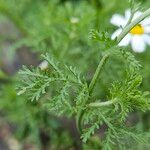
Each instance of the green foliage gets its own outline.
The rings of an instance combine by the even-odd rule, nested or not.
[[[22,82],[21,89],[18,93],[18,95],[25,93],[25,92],[28,93],[29,99],[31,99],[31,101],[38,100],[39,100],[39,98],[49,90],[48,88],[48,86],[51,90],[54,84],[53,83],[54,81],[57,85],[58,91],[59,91],[57,95],[50,99],[51,102],[47,105],[49,109],[54,111],[55,112],[60,112],[60,114],[64,112],[71,112],[71,114],[74,113],[72,109],[72,105],[69,100],[71,97],[70,93],[71,94],[79,91],[77,87],[81,87],[85,85],[84,84],[81,80],[80,75],[81,74],[77,72],[76,69],[71,66],[65,66],[64,70],[62,70],[62,67],[57,63],[55,63],[53,59],[49,58],[48,54],[44,55],[46,56],[43,55],[43,57],[49,64],[49,68],[45,69],[47,70],[42,70],[39,68],[33,68],[29,69],[25,67],[19,72],[21,79],[24,79],[20,82]],[[71,90],[70,91],[70,86],[71,88]],[[55,88],[52,89],[55,90]],[[62,112],[59,111],[62,110]],[[73,87],[71,87],[72,86],[73,84]]]
[[[135,55],[128,48],[118,47],[117,39],[112,41],[110,37],[110,33],[113,29],[108,23],[111,15],[115,12],[125,10],[127,6],[127,1],[121,0],[107,0],[71,2],[69,1],[63,3],[58,0],[44,1],[39,0],[35,1],[27,0],[20,1],[0,0],[0,11],[11,20],[18,29],[21,35],[19,38],[13,37],[14,42],[11,46],[11,51],[15,51],[24,46],[35,52],[42,54],[41,60],[49,63],[46,69],[41,69],[40,66],[23,66],[17,77],[20,81],[17,87],[17,95],[14,89],[16,83],[1,89],[1,97],[7,101],[1,101],[0,110],[8,110],[9,119],[22,126],[23,138],[26,134],[31,136],[35,143],[38,141],[40,148],[40,136],[41,128],[46,130],[47,134],[52,134],[50,137],[53,143],[52,147],[55,149],[69,149],[74,142],[65,130],[60,137],[57,130],[58,122],[50,117],[52,115],[62,117],[72,118],[76,120],[76,124],[85,149],[123,149],[134,148],[137,143],[143,146],[148,141],[142,128],[140,133],[136,126],[126,124],[131,113],[138,113],[142,114],[150,109],[149,91],[149,51],[142,55]],[[102,63],[100,70],[92,91],[89,87],[95,73],[98,64]],[[110,56],[105,64],[101,61],[106,55]],[[145,60],[141,65],[139,60]],[[119,5],[116,10],[116,3]],[[7,94],[10,90],[12,93]],[[17,7],[16,3],[20,4]],[[102,130],[103,133],[98,133]],[[149,128],[145,130],[148,132]],[[105,28],[108,28],[106,32]]]
[[[48,109],[59,116],[63,114],[77,116],[77,124],[82,134],[81,137],[85,143],[95,132],[95,130],[99,129],[103,124],[106,124],[108,128],[108,132],[106,132],[106,142],[103,143],[104,149],[109,149],[110,145],[120,143],[123,138],[130,135],[131,138],[138,141],[138,136],[132,132],[126,130],[126,125],[125,121],[130,113],[136,110],[146,111],[146,110],[150,109],[149,95],[147,92],[143,92],[138,89],[142,81],[141,77],[136,71],[139,65],[130,52],[126,55],[119,50],[121,56],[127,60],[127,64],[131,62],[131,65],[127,65],[124,70],[125,75],[124,80],[120,81],[116,81],[112,84],[112,88],[110,90],[110,100],[103,103],[103,102],[99,103],[99,106],[95,108],[90,102],[93,97],[92,95],[89,95],[89,88],[85,82],[80,78],[80,74],[76,72],[76,70],[71,67],[66,67],[64,64],[62,67],[58,67],[58,63],[54,63],[54,60],[48,57],[48,54],[42,57],[49,63],[49,68],[45,71],[39,69],[30,70],[26,68],[20,72],[21,76],[27,83],[28,79],[33,82],[29,82],[28,86],[24,86],[24,80],[22,81],[23,92],[31,94],[33,96],[30,100],[38,100],[40,96],[49,91],[45,91],[45,85],[51,89],[51,81],[56,82],[56,88],[59,92],[59,94],[50,98],[49,102],[45,104]],[[41,83],[38,87],[37,83]],[[84,127],[89,126],[89,127],[84,129]],[[130,62],[131,59],[135,61]],[[66,73],[66,68],[68,69]],[[128,69],[128,72],[125,70]],[[124,126],[124,128],[121,127]]]
[[[124,83],[118,82],[114,83],[111,90],[111,95],[112,99],[118,98],[118,105],[120,102],[121,112],[121,116],[122,118],[126,117],[128,113],[132,111],[132,110],[139,109],[143,111],[144,111],[150,108],[149,96],[149,92],[142,92],[138,90],[140,83],[141,85],[142,80],[141,76],[140,76],[136,74],[131,74],[133,75],[127,75],[127,77]],[[117,109],[120,106],[116,106]]]

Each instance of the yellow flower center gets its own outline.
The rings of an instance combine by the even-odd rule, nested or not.
[[[133,34],[140,34],[140,35],[144,33],[144,28],[139,24],[137,25],[130,30],[130,33]]]

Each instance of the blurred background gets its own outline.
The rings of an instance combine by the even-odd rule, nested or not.
[[[57,117],[50,113],[42,107],[41,101],[37,102],[30,102],[25,96],[17,96],[16,87],[19,80],[17,73],[20,68],[24,65],[29,66],[31,65],[38,66],[42,60],[40,58],[40,54],[43,54],[47,52],[51,54],[59,60],[63,62],[77,67],[84,74],[86,74],[87,80],[90,79],[90,72],[96,65],[99,59],[99,51],[103,51],[104,46],[89,40],[89,33],[92,28],[101,31],[107,31],[112,34],[116,28],[110,24],[110,19],[114,13],[124,14],[124,12],[129,6],[128,0],[0,0],[0,150],[69,150],[92,149],[100,149],[99,141],[96,136],[87,146],[81,144],[80,138],[73,119],[69,119],[65,117]],[[141,73],[143,77],[143,82],[141,87],[143,90],[150,91],[150,47],[147,47],[146,52],[139,54],[134,54],[137,59],[143,66]],[[138,112],[129,117],[129,123],[134,123],[139,122],[144,131],[150,131],[150,111],[140,115]],[[105,96],[103,94],[108,92],[107,88],[108,84],[112,79],[115,80],[115,74],[112,70],[107,71],[103,76],[107,74],[113,74],[100,83],[102,90],[97,95]],[[144,8],[150,8],[150,0],[136,0],[140,2]],[[116,64],[114,67],[120,67]]]

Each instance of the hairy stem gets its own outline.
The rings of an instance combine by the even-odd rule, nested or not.
[[[109,55],[107,54],[103,56],[103,57],[100,61],[95,73],[89,86],[89,93],[91,94],[93,91],[99,76],[101,72],[104,65],[108,59]]]
[[[92,107],[103,107],[111,105],[117,102],[117,99],[113,99],[115,100],[112,100],[104,102],[99,102],[91,103],[87,106]]]
[[[138,24],[143,20],[150,15],[150,8],[147,10],[140,16],[128,25],[124,28],[122,32],[118,37],[117,40],[119,44],[121,40],[129,33],[132,28]]]

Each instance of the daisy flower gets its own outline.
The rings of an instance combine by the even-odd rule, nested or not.
[[[150,45],[150,17],[147,18],[130,30],[130,31],[122,40],[119,44],[119,46],[126,46],[130,44],[133,50],[134,51],[139,53],[144,51],[146,49],[146,45]],[[119,27],[112,35],[112,39],[114,40],[122,31],[122,27],[123,29],[126,25],[131,15],[131,9],[130,11],[129,9],[125,11],[125,16],[120,15],[118,14],[114,14],[111,19],[110,21],[111,23],[112,24],[118,27]],[[142,12],[138,11],[134,14],[132,21],[134,20],[142,14]]]

